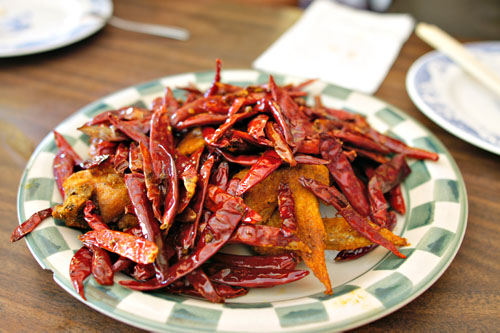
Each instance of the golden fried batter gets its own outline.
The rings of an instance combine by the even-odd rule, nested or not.
[[[345,219],[341,217],[335,218],[324,218],[323,220],[326,232],[326,249],[339,251],[344,250],[351,250],[373,244],[373,243],[361,235],[349,225]],[[380,232],[382,236],[397,246],[408,246],[407,240],[394,234],[389,230],[381,227]],[[369,223],[378,228],[371,222]]]
[[[116,171],[107,163],[100,166],[90,169],[77,172],[64,181],[63,186],[66,196],[65,202],[61,205],[55,207],[53,213],[53,217],[59,219],[64,219],[67,225],[82,228],[87,226],[83,219],[81,210],[87,200],[92,199],[97,202],[103,220],[107,223],[122,215],[126,206],[130,204],[130,201],[123,177],[115,172]]]
[[[189,133],[188,132],[185,136],[179,143],[177,147],[178,152],[183,155],[190,155],[201,148],[205,146],[205,141],[202,135],[202,132],[200,127],[193,128]]]

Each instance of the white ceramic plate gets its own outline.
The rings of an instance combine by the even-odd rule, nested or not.
[[[47,219],[25,238],[34,257],[43,268],[53,271],[55,281],[70,294],[91,307],[113,318],[150,331],[227,332],[337,331],[352,328],[373,321],[398,309],[418,296],[434,283],[450,264],[458,250],[465,232],[467,213],[467,197],[462,177],[453,159],[444,146],[427,130],[395,107],[373,97],[322,82],[316,82],[305,89],[312,95],[321,94],[324,105],[346,109],[366,115],[368,121],[378,130],[400,138],[411,145],[439,153],[439,162],[409,160],[412,172],[403,185],[407,208],[406,216],[399,216],[395,232],[407,238],[411,246],[401,249],[408,259],[397,258],[381,247],[361,258],[350,262],[338,263],[333,261],[334,253],[327,253],[327,265],[334,288],[334,295],[323,295],[324,288],[312,274],[302,280],[286,285],[262,289],[253,289],[246,296],[230,300],[225,304],[212,304],[206,301],[158,292],[137,292],[122,287],[117,283],[109,287],[99,286],[91,276],[85,283],[86,302],[82,300],[71,284],[68,272],[71,256],[83,245],[77,238],[81,231],[66,227],[63,221]],[[83,108],[56,127],[83,157],[87,155],[88,141],[76,128],[100,112],[129,105],[148,106],[155,97],[163,95],[165,86],[181,87],[193,82],[203,91],[212,83],[214,72],[203,72],[171,76],[125,89],[103,98]],[[29,161],[21,182],[18,197],[18,220],[23,221],[35,212],[61,202],[52,172],[52,163],[57,149],[51,133],[40,144]],[[251,70],[230,70],[222,72],[222,81],[230,84],[247,85],[267,82],[269,75]],[[278,84],[302,82],[291,77],[275,75]],[[174,93],[178,97],[183,96],[183,91],[174,88]],[[120,274],[116,274],[115,283],[125,277]],[[323,217],[332,213],[322,209]]]
[[[112,15],[113,7],[111,0],[0,0],[0,57],[11,57],[38,53],[62,47],[83,39],[100,30]]]
[[[411,67],[407,75],[406,84],[409,95],[418,108],[432,120],[446,130],[465,141],[496,154],[500,154],[500,98],[467,74],[446,56],[440,52],[432,51],[418,59]],[[500,42],[479,42],[466,44],[467,48],[495,73],[500,76]]]

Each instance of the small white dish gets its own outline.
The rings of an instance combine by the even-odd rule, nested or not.
[[[112,0],[0,0],[0,57],[11,57],[38,53],[51,50],[65,46],[81,40],[100,30],[111,16],[113,11]]]
[[[411,66],[406,78],[406,85],[410,98],[422,112],[441,127],[463,140],[483,149],[500,155],[500,98],[467,74],[446,56],[439,51],[432,51],[421,57]],[[500,42],[481,42],[465,44],[466,48],[495,73],[500,76]]]

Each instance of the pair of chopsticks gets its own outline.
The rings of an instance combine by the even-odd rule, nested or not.
[[[493,73],[473,55],[460,43],[445,32],[436,26],[421,22],[417,24],[415,32],[420,38],[436,49],[442,52],[452,59],[457,64],[461,67],[468,73],[493,92],[500,97],[500,78]]]

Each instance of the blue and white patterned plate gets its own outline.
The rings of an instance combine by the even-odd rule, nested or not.
[[[427,116],[441,127],[458,137],[476,146],[500,155],[500,98],[467,74],[445,55],[437,51],[432,51],[418,59],[411,67],[407,75],[406,84],[409,95],[418,108]],[[491,70],[500,76],[500,41],[470,43],[465,45],[471,52]]]
[[[65,46],[83,39],[100,30],[112,15],[113,7],[111,0],[0,0],[0,57],[11,57],[32,54],[50,50]]]
[[[73,254],[82,245],[78,239],[79,231],[65,227],[63,222],[51,219],[46,220],[25,239],[33,255],[42,267],[53,271],[55,281],[69,293],[89,306],[109,316],[134,326],[153,331],[264,332],[307,331],[337,331],[356,327],[378,319],[400,308],[421,294],[434,283],[450,264],[458,250],[466,229],[467,201],[465,186],[455,162],[441,142],[418,123],[393,106],[373,97],[322,82],[316,82],[306,88],[313,95],[321,94],[323,103],[332,107],[343,108],[366,115],[369,122],[377,129],[399,138],[411,145],[439,153],[439,162],[409,160],[412,172],[403,185],[408,209],[405,216],[400,216],[395,232],[407,238],[412,245],[400,250],[408,257],[403,261],[381,247],[356,261],[338,263],[333,261],[334,253],[326,251],[327,265],[334,287],[333,296],[323,295],[323,286],[310,274],[307,278],[287,285],[264,289],[254,289],[247,295],[224,304],[214,304],[201,300],[158,292],[135,292],[116,284],[110,287],[99,286],[91,276],[85,283],[87,301],[83,301],[72,287],[68,273],[69,262]],[[180,87],[192,82],[206,90],[213,78],[213,71],[172,76],[125,89],[108,96],[85,107],[57,126],[56,130],[63,134],[82,156],[86,155],[88,147],[87,137],[75,129],[99,112],[129,105],[148,106],[154,98],[163,94],[165,86]],[[22,222],[34,212],[62,202],[52,174],[52,161],[57,150],[51,133],[40,144],[29,161],[21,182],[18,197],[18,217]],[[244,85],[268,82],[267,74],[251,70],[229,70],[222,73],[223,82]],[[274,76],[279,84],[302,81],[285,76]],[[175,88],[174,94],[181,97],[184,92]],[[115,283],[125,277],[119,273],[115,278]],[[326,209],[323,216],[330,214]]]

